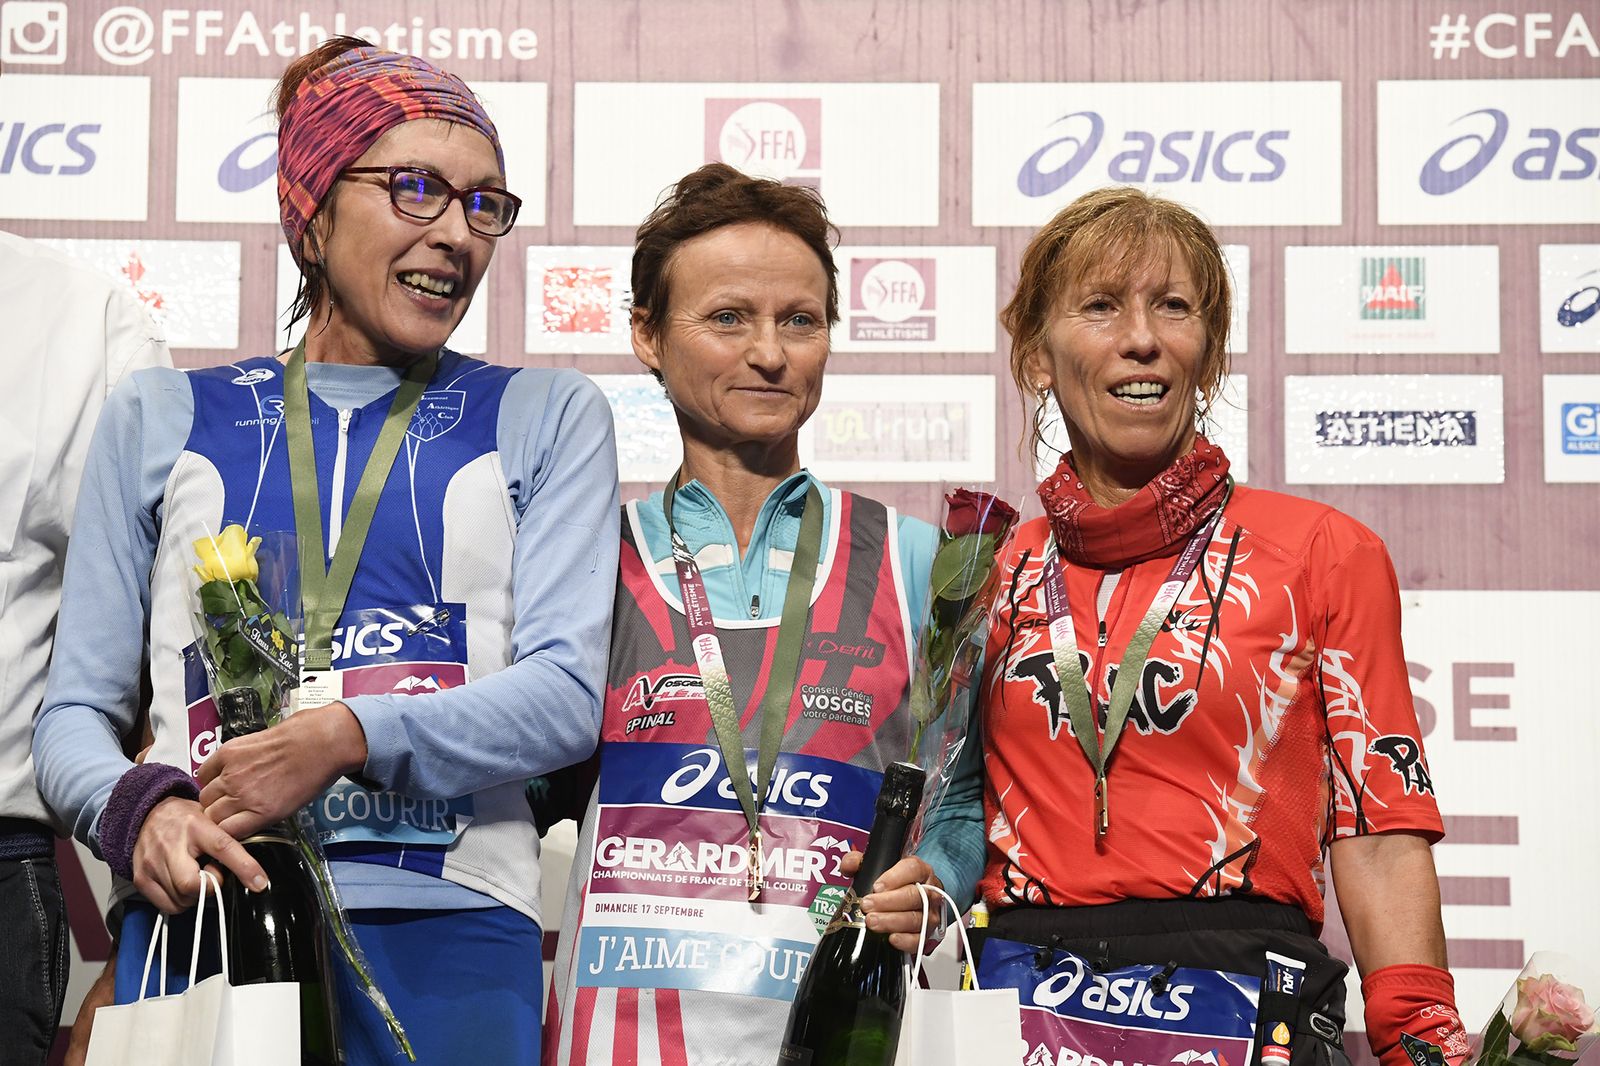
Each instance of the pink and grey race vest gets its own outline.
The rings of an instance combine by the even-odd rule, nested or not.
[[[565,905],[545,1032],[545,1062],[565,1064],[659,1063],[663,1066],[771,1066],[799,977],[847,882],[838,865],[846,851],[863,848],[882,769],[907,755],[912,733],[908,691],[913,637],[902,583],[894,512],[875,501],[835,490],[830,490],[830,527],[819,568],[785,736],[762,810],[764,892],[756,903],[747,902],[747,827],[727,773],[701,687],[680,598],[662,582],[672,560],[650,564],[635,500],[624,509],[621,557],[598,776],[581,828]],[[717,620],[753,778],[760,727],[758,713],[776,644],[778,618]]]

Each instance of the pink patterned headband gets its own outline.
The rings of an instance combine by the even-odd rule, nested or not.
[[[301,82],[280,123],[278,134],[278,192],[282,225],[295,262],[301,265],[301,241],[310,221],[342,170],[361,156],[389,129],[413,119],[432,118],[463,125],[481,132],[493,146],[503,175],[505,158],[495,127],[475,96],[461,79],[413,56],[363,46],[341,54]]]

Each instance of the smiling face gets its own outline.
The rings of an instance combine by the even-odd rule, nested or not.
[[[1197,395],[1206,359],[1207,333],[1190,267],[1180,252],[1167,257],[1146,257],[1128,267],[1102,260],[1058,294],[1042,345],[1032,353],[1027,365],[1033,381],[1053,390],[1072,443],[1074,466],[1089,488],[1138,489],[1189,450],[1194,441]]]
[[[385,174],[362,174],[335,183],[336,212],[320,211],[312,224],[332,294],[332,315],[324,302],[311,314],[307,340],[308,360],[403,365],[442,347],[463,317],[491,259],[497,240],[469,229],[461,201],[451,202],[440,218],[426,222],[401,214],[391,202]],[[410,166],[435,172],[457,188],[504,184],[491,142],[474,129],[434,119],[417,119],[389,129],[351,166]],[[307,240],[307,257],[317,255],[317,247]]]
[[[675,409],[686,446],[742,452],[758,462],[770,458],[798,467],[794,452],[799,430],[817,407],[830,344],[826,313],[829,285],[824,266],[803,240],[786,230],[761,223],[740,223],[716,229],[681,243],[666,268],[667,311],[659,331],[646,328],[647,308],[634,309],[632,343],[640,361],[660,374]]]

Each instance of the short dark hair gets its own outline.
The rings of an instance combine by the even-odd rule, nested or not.
[[[644,310],[643,328],[652,336],[660,333],[668,308],[671,262],[678,248],[687,241],[725,226],[746,223],[763,223],[796,235],[816,254],[827,276],[826,316],[829,327],[838,322],[837,271],[830,242],[838,237],[837,229],[829,222],[823,202],[815,190],[746,175],[725,163],[710,163],[690,173],[670,188],[637,230],[631,277],[633,307]]]

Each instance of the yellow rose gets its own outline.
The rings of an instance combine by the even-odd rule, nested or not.
[[[234,582],[242,580],[256,580],[260,571],[254,554],[261,542],[261,537],[246,539],[244,527],[236,524],[227,526],[217,537],[206,536],[192,543],[200,563],[193,568],[202,582],[217,580]]]

